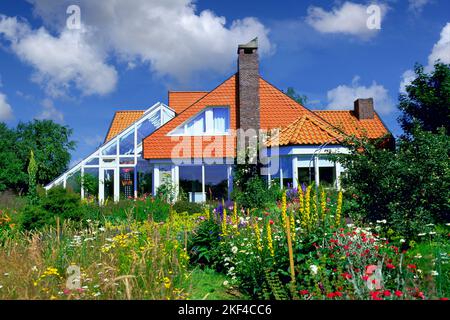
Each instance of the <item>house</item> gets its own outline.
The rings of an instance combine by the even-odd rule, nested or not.
[[[137,197],[143,194],[155,194],[160,186],[167,183],[186,193],[190,200],[198,202],[208,199],[229,198],[233,185],[233,164],[240,159],[239,150],[246,150],[247,145],[260,139],[265,161],[264,172],[268,184],[284,186],[313,181],[333,187],[339,188],[339,177],[345,169],[339,164],[329,160],[329,153],[343,153],[348,151],[342,144],[344,137],[350,135],[366,136],[372,140],[391,134],[375,111],[372,97],[355,101],[353,110],[331,111],[312,111],[298,103],[259,75],[258,43],[257,39],[238,47],[238,71],[211,91],[169,91],[167,104],[159,102],[146,110],[116,112],[102,146],[88,157],[46,186],[47,190],[59,184],[80,193],[81,197],[94,196],[101,202],[109,198],[117,201],[122,197]],[[85,181],[81,187],[81,176]]]

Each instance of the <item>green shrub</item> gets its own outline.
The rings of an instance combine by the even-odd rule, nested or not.
[[[243,207],[252,209],[255,208],[264,208],[269,205],[274,203],[281,198],[281,192],[279,187],[274,185],[268,189],[267,182],[258,176],[255,176],[242,183],[241,188],[233,190],[232,194],[232,198]]]
[[[201,204],[187,201],[188,200],[178,200],[173,206],[173,210],[178,213],[181,213],[186,212],[190,214],[202,213],[203,211],[203,207]]]
[[[75,221],[80,221],[83,217],[80,198],[77,194],[68,191],[62,187],[56,187],[49,190],[44,198],[41,198],[40,203],[41,207],[51,215],[58,216],[62,219],[69,219]]]
[[[22,228],[26,230],[30,230],[39,229],[50,224],[55,225],[55,216],[44,209],[39,205],[33,205],[29,204],[22,209],[20,223]]]
[[[195,265],[199,264],[202,265],[207,265],[211,266],[219,261],[218,253],[217,249],[219,245],[220,241],[220,228],[217,223],[211,220],[206,220],[198,225],[197,229],[190,235],[188,243],[188,247],[191,264]]]

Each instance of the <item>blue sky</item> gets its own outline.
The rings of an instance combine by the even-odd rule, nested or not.
[[[95,149],[103,140],[115,110],[123,109],[144,109],[158,101],[167,102],[167,90],[210,90],[236,71],[236,45],[259,35],[261,46],[261,75],[279,88],[294,87],[299,93],[307,95],[310,109],[349,109],[355,96],[375,96],[376,108],[394,135],[402,132],[395,121],[398,116],[396,108],[401,82],[407,81],[414,64],[418,62],[430,68],[435,58],[450,64],[450,2],[442,0],[317,1],[243,1],[137,0],[129,2],[116,0],[98,1],[79,0],[65,1],[37,0],[21,1],[5,0],[0,2],[0,120],[11,126],[37,118],[47,118],[72,127],[78,146],[73,155],[73,161],[80,160]],[[67,6],[77,4],[81,10],[81,29],[67,30]],[[381,10],[381,29],[369,30],[365,22],[370,15],[365,10],[374,2]]]

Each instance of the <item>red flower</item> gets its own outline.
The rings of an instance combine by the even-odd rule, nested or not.
[[[391,296],[391,292],[389,290],[385,290],[383,293],[383,295],[387,297]]]
[[[264,213],[265,216],[269,216],[269,213],[267,212]]]
[[[274,223],[274,222],[271,218],[269,221],[270,225],[273,225]]]
[[[414,264],[409,264],[408,267],[409,269],[413,270],[417,269],[417,266]]]
[[[334,298],[335,297],[335,293],[328,293],[327,296],[329,298]]]
[[[376,284],[376,279],[373,279],[372,282],[372,284]]]
[[[385,266],[389,269],[395,269],[395,266],[393,264],[389,263]]]
[[[334,293],[336,295],[334,296],[341,297],[344,295],[340,292],[338,291]]]
[[[402,291],[396,290],[394,294],[398,297],[401,297],[403,295]]]
[[[349,246],[347,245],[346,244],[343,248],[346,250],[349,250]]]
[[[362,279],[365,281],[367,281],[369,278],[370,277],[366,275],[361,277],[363,278]]]
[[[449,299],[445,297],[439,299],[442,301],[448,301]]]
[[[381,300],[381,298],[379,296],[380,292],[378,291],[374,291],[370,293],[371,296],[373,300]]]
[[[341,274],[343,278],[348,279],[346,280],[350,280],[352,277],[352,275],[346,272]]]
[[[298,292],[302,295],[308,295],[309,293],[309,291],[307,290],[301,290]]]

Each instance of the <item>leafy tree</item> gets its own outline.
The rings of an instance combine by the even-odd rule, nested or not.
[[[22,170],[24,165],[22,161],[18,156],[16,143],[17,137],[15,131],[8,128],[5,123],[0,123],[0,191],[3,191],[7,189],[15,189],[17,185],[26,183],[26,174]]]
[[[353,220],[365,220],[372,221],[386,219],[389,227],[410,238],[415,238],[428,223],[442,223],[450,221],[450,169],[449,165],[450,147],[450,139],[448,135],[450,98],[450,70],[448,65],[437,64],[431,76],[424,73],[423,67],[416,66],[417,77],[407,89],[408,94],[400,97],[399,107],[403,112],[399,120],[407,134],[398,139],[396,150],[384,149],[366,139],[350,138],[347,145],[351,151],[350,154],[334,156],[348,169],[342,179],[342,184],[347,193],[350,205],[348,212]]]
[[[47,184],[66,170],[70,161],[70,150],[74,150],[75,146],[75,142],[70,140],[72,133],[72,129],[58,124],[50,120],[36,120],[26,123],[19,123],[17,127],[17,147],[19,156],[22,160],[22,163],[27,163],[30,150],[33,150],[38,167],[36,179],[36,184]],[[26,171],[25,167],[22,171]]]
[[[366,222],[386,219],[390,227],[408,238],[414,238],[421,232],[423,227],[430,223],[436,224],[450,221],[450,165],[448,160],[450,155],[450,140],[442,128],[437,134],[421,130],[418,126],[410,132],[414,135],[414,140],[408,139],[401,139],[398,143],[398,149],[394,151],[377,147],[372,142],[352,139],[350,154],[337,156],[338,160],[347,168],[346,174],[342,177],[342,182],[350,203],[348,213],[353,220]]]
[[[297,93],[294,88],[290,87],[287,90],[286,95],[287,95],[300,104],[304,106],[305,106],[308,100],[307,96],[306,95],[302,95]]]
[[[28,186],[28,193],[30,197],[30,198],[33,202],[35,200],[37,196],[37,192],[36,187],[37,189],[36,183],[36,179],[38,167],[35,159],[33,150],[31,150],[30,153],[30,158],[27,170],[28,174],[28,181],[29,179]]]
[[[420,65],[415,66],[416,79],[410,85],[406,87],[407,94],[400,95],[400,100],[399,109],[404,112],[398,120],[407,134],[411,134],[411,130],[414,128],[414,124],[417,123],[425,130],[435,132],[441,127],[444,127],[449,135],[450,123],[450,65],[437,63],[433,72],[430,74],[424,73],[424,67]]]

